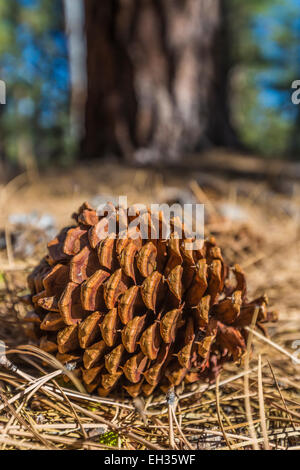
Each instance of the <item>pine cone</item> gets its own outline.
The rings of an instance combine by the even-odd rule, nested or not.
[[[263,328],[262,323],[273,319],[266,311],[267,300],[264,296],[248,303],[246,296],[246,283],[244,273],[237,264],[231,271],[225,264],[221,252],[213,238],[206,240],[201,248],[191,250],[190,239],[176,238],[177,221],[173,220],[171,224],[171,234],[167,239],[162,238],[163,219],[159,216],[159,233],[156,239],[143,239],[128,233],[126,237],[107,235],[110,212],[101,217],[85,202],[73,217],[76,221],[76,225],[64,228],[55,239],[48,244],[48,254],[28,277],[34,309],[28,316],[28,321],[34,322],[41,349],[53,354],[63,363],[75,361],[86,388],[90,393],[97,389],[99,396],[106,396],[114,389],[118,391],[124,390],[134,397],[140,394],[150,395],[158,385],[164,391],[184,381],[188,383],[206,379],[213,380],[225,362],[240,360],[245,352],[247,339],[244,327],[251,323],[256,307],[259,307],[257,326]],[[154,214],[146,213],[147,222],[153,226]],[[120,215],[117,211],[117,222],[120,226]],[[140,235],[140,226],[133,230]],[[131,223],[136,217],[127,217]]]

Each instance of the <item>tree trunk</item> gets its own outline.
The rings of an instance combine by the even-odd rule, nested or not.
[[[86,50],[84,24],[84,4],[83,0],[63,0],[67,38],[68,42],[70,77],[71,95],[70,118],[71,123],[70,127],[71,131],[71,136],[75,141],[77,145],[80,142],[84,134],[84,112],[86,100],[86,95],[87,81],[85,63],[86,65]]]
[[[88,61],[88,96],[86,110],[86,136],[83,143],[83,155],[87,158],[110,154],[118,154],[130,161],[145,163],[176,161],[183,155],[209,145],[232,145],[235,137],[228,120],[226,57],[226,37],[220,0],[85,0]]]

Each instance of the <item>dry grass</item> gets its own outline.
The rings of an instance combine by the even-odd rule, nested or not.
[[[267,292],[272,306],[279,312],[279,321],[268,329],[270,337],[266,338],[253,330],[248,340],[253,342],[253,350],[240,365],[227,365],[215,385],[195,384],[179,388],[167,396],[156,394],[148,399],[131,400],[119,397],[102,398],[86,395],[71,372],[33,346],[25,339],[23,317],[26,309],[18,298],[26,289],[26,276],[36,258],[15,260],[10,243],[0,259],[0,339],[7,344],[6,357],[0,368],[0,449],[241,449],[300,449],[300,353],[297,360],[295,347],[300,348],[300,253],[299,218],[282,208],[287,206],[300,208],[299,200],[295,194],[292,198],[275,195],[268,197],[267,185],[247,182],[247,195],[238,190],[244,182],[224,183],[224,191],[201,188],[188,174],[182,177],[165,178],[160,173],[129,169],[122,172],[122,183],[120,188],[120,168],[107,166],[97,173],[97,187],[87,181],[89,172],[86,168],[67,176],[48,175],[36,184],[28,184],[24,175],[0,190],[1,225],[7,228],[7,240],[11,228],[7,224],[8,213],[37,209],[53,213],[57,218],[59,226],[68,221],[68,216],[82,200],[98,193],[129,194],[130,202],[164,201],[165,185],[190,189],[200,201],[207,203],[208,219],[207,230],[214,233],[225,248],[226,257],[232,262],[239,262],[248,273],[249,297]],[[237,204],[248,213],[247,223],[235,223],[223,220],[218,214],[218,202]]]

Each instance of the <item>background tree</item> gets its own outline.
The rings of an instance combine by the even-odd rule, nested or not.
[[[71,101],[70,110],[70,131],[75,140],[79,142],[83,138],[85,123],[85,110],[87,81],[86,70],[86,51],[84,22],[84,5],[82,1],[67,0],[63,0],[67,38],[68,38],[68,52],[70,75]]]
[[[142,163],[176,160],[184,154],[209,145],[232,145],[236,140],[230,125],[227,100],[227,37],[221,0],[137,0],[85,0],[87,51],[88,97],[86,111],[86,137],[83,144],[83,155],[88,158],[110,153],[120,153],[129,161],[133,158]]]
[[[26,167],[34,165],[37,158],[40,165],[45,165],[52,161],[66,161],[71,144],[68,132],[68,105],[69,101],[68,68],[68,58],[62,0],[0,0],[0,78],[7,83],[7,104],[1,108],[2,114],[0,122],[1,136],[6,158],[15,165]]]
[[[296,79],[300,79],[300,37],[299,4],[298,0],[251,0],[251,2],[243,2],[239,0],[226,0],[228,7],[229,41],[232,67],[231,72],[231,108],[234,125],[240,139],[249,150],[267,157],[292,156],[299,159],[300,145],[299,133],[300,113],[300,106],[293,105],[291,101],[291,83]]]

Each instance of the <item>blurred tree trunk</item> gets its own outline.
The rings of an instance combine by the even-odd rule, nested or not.
[[[71,135],[75,140],[76,143],[80,142],[84,134],[84,112],[86,100],[86,93],[87,81],[85,65],[86,63],[86,50],[84,26],[84,5],[83,0],[63,0],[64,6],[65,22],[68,41],[69,60],[70,68],[71,96],[70,116],[71,120]]]
[[[86,135],[83,145],[83,156],[89,158],[109,154],[120,154],[128,160],[144,163],[176,161],[183,155],[210,145],[234,145],[235,136],[229,123],[227,102],[226,31],[221,0],[85,0],[88,65],[88,96],[86,110]]]

